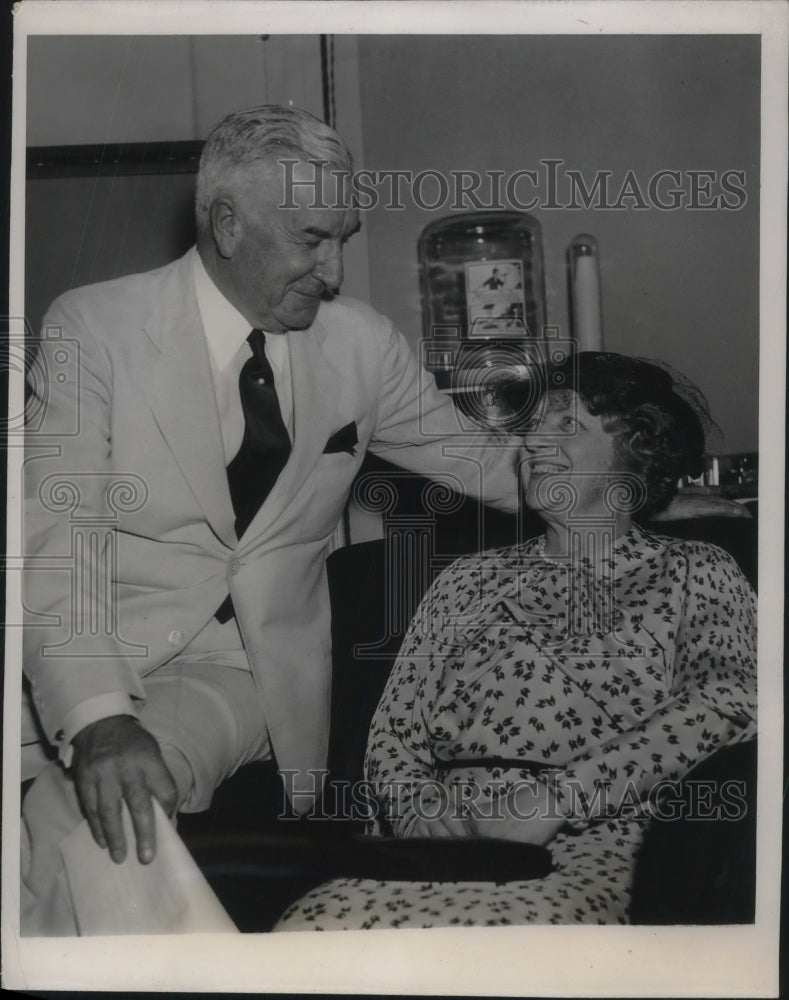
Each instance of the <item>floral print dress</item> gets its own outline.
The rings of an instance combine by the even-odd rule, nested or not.
[[[308,893],[286,912],[276,929],[350,929],[539,923],[626,923],[635,857],[651,810],[659,807],[662,791],[719,747],[755,736],[756,703],[755,598],[733,558],[715,546],[655,536],[634,525],[606,555],[564,560],[541,556],[541,540],[458,560],[433,583],[413,620],[372,723],[365,767],[380,805],[375,831],[407,837],[418,815],[425,815],[424,789],[442,786],[453,790],[474,788],[474,808],[494,808],[516,780],[548,783],[564,823],[549,843],[555,868],[547,877],[516,882],[411,882],[335,879]]]

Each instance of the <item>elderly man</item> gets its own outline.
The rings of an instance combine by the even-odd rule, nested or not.
[[[48,385],[33,379],[33,413],[39,414],[26,460],[26,673],[38,727],[60,757],[42,768],[23,802],[22,927],[27,934],[77,933],[73,894],[92,888],[67,884],[60,843],[86,819],[96,843],[120,864],[128,855],[121,814],[124,802],[131,816],[139,861],[146,865],[156,854],[153,797],[170,813],[207,809],[216,787],[246,761],[274,759],[279,768],[302,776],[325,765],[329,722],[330,626],[324,556],[366,449],[419,473],[453,475],[459,487],[510,507],[518,494],[512,460],[505,449],[470,446],[462,457],[444,454],[444,444],[459,431],[452,404],[421,373],[402,335],[366,305],[334,296],[342,281],[342,246],[359,227],[355,210],[314,197],[352,169],[349,151],[335,132],[305,112],[268,105],[228,116],[208,137],[200,163],[196,196],[197,245],[182,258],[158,270],[68,292],[53,304],[43,325],[62,334],[41,338],[39,371],[52,373]],[[68,343],[80,361],[64,375],[61,355]]]
[[[128,852],[121,819],[124,801],[131,814],[139,861],[150,862],[156,851],[152,795],[169,813],[207,809],[215,788],[244,762],[275,757],[278,767],[303,774],[324,766],[328,736],[331,632],[324,557],[366,449],[423,474],[452,473],[462,487],[507,505],[516,495],[512,463],[500,450],[471,449],[472,461],[442,455],[442,444],[459,430],[451,403],[422,375],[402,335],[387,320],[359,302],[333,297],[343,278],[342,246],[360,225],[355,210],[315,205],[315,180],[328,192],[336,174],[351,171],[351,155],[337,134],[304,111],[266,106],[230,115],[208,137],[201,159],[196,195],[197,247],[162,269],[68,292],[53,304],[43,323],[63,336],[41,339],[42,370],[60,371],[52,356],[68,338],[79,346],[78,376],[31,387],[44,415],[29,443],[54,442],[44,453],[31,447],[26,476],[26,675],[41,730],[60,755],[41,772],[24,800],[23,926],[29,934],[76,932],[58,851],[58,842],[84,815],[96,842],[121,863]],[[109,523],[113,529],[75,555],[70,534],[74,525]],[[72,554],[77,562],[73,578],[40,567],[40,559]],[[90,628],[88,621],[103,585],[112,607],[94,612],[113,627]],[[57,502],[64,487],[79,495],[71,506]],[[112,507],[116,487],[136,497]]]

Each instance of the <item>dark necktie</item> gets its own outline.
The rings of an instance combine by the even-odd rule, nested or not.
[[[254,355],[244,363],[239,376],[239,392],[245,423],[245,429],[240,449],[227,467],[228,482],[235,515],[235,528],[238,539],[242,536],[268,495],[287,461],[291,450],[291,442],[283,421],[275,388],[272,368],[265,355],[265,334],[260,330],[254,329],[247,339]],[[234,614],[229,595],[215,615],[220,622],[225,622]]]

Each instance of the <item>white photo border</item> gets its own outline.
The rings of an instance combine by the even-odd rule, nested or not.
[[[189,34],[305,33],[490,34],[496,10],[505,18],[514,34],[760,34],[762,51],[760,450],[759,585],[759,724],[773,738],[759,742],[757,908],[754,926],[688,927],[523,927],[261,935],[67,939],[21,939],[18,926],[19,790],[18,773],[19,713],[13,702],[20,687],[21,635],[17,628],[7,633],[5,739],[2,917],[3,986],[16,989],[230,992],[262,992],[524,996],[777,996],[781,846],[783,587],[786,249],[787,47],[789,8],[784,3],[611,0],[607,2],[311,2],[180,2],[145,0],[50,3],[26,0],[16,10],[14,61],[10,316],[24,316],[24,239],[26,38],[38,34],[182,34],[185,23]],[[21,449],[9,448],[8,552],[18,551]],[[21,605],[18,574],[7,575],[7,605],[16,616]],[[21,412],[22,379],[10,379],[9,412]]]

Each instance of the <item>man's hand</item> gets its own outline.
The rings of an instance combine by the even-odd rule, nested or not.
[[[131,716],[120,715],[102,719],[86,727],[74,739],[73,773],[82,808],[94,838],[101,848],[109,848],[111,859],[118,864],[125,860],[127,847],[121,819],[122,801],[126,802],[131,815],[137,846],[137,855],[141,863],[146,864],[152,861],[156,853],[155,824],[151,795],[155,796],[170,817],[177,806],[177,788],[163,760],[156,740]]]
[[[751,514],[745,505],[718,495],[704,492],[696,493],[692,492],[688,489],[683,489],[674,499],[666,510],[653,516],[655,521],[678,520],[712,516],[746,518],[750,518]]]

